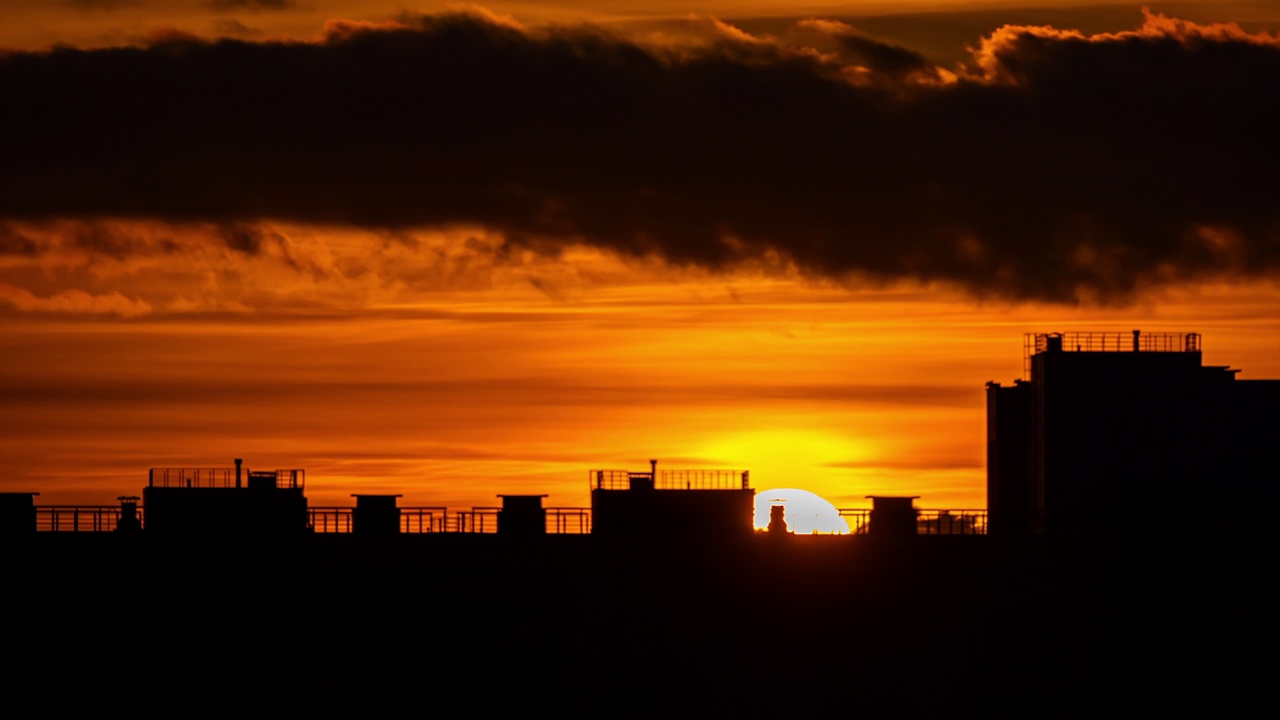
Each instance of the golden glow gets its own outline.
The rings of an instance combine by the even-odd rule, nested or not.
[[[850,529],[846,520],[839,515],[839,511],[832,503],[809,491],[791,488],[761,490],[756,494],[754,508],[754,527],[758,530],[765,530],[769,526],[772,507],[780,505],[784,507],[784,518],[789,532],[797,534],[848,534]]]
[[[824,284],[769,261],[711,272],[570,247],[554,258],[509,248],[482,226],[381,232],[263,221],[264,240],[251,250],[229,246],[212,227],[104,217],[101,221],[123,244],[96,253],[75,239],[77,221],[14,223],[24,237],[37,238],[41,253],[0,252],[0,342],[2,491],[41,491],[41,503],[107,503],[142,486],[149,466],[223,466],[243,456],[251,467],[306,467],[312,504],[348,504],[352,492],[402,492],[404,505],[490,505],[496,493],[550,493],[547,506],[589,505],[589,467],[643,468],[655,456],[667,467],[749,469],[756,487],[809,487],[841,507],[864,506],[866,494],[920,495],[920,507],[985,507],[985,381],[1010,382],[1022,373],[1022,333],[1067,330],[1201,332],[1205,363],[1241,368],[1240,378],[1280,378],[1280,288],[1275,281],[1184,285],[1147,293],[1131,308],[980,302],[947,287],[924,284]],[[315,38],[328,19],[385,22],[406,9],[402,2],[295,3],[287,12],[233,12],[203,0],[70,3],[18,0],[0,7],[0,49],[137,44],[159,28],[248,39]],[[1022,22],[1003,1],[920,0],[915,10],[961,13],[915,26],[903,3],[853,2],[840,15],[885,16],[858,27],[917,49],[956,53],[1006,22]],[[591,21],[652,39],[670,18],[687,18],[688,4],[621,1],[585,4],[487,3],[490,9],[528,23]],[[828,6],[763,0],[699,5],[700,14],[756,19],[742,31],[767,36],[769,17],[819,17]],[[1132,29],[1140,16],[1091,1],[1030,0],[1022,5],[1071,15],[1083,32]],[[1180,3],[1180,17],[1275,26],[1274,2]],[[1231,252],[1230,238],[1205,231],[1210,252]],[[961,246],[960,256],[977,259],[985,249],[976,241]],[[436,13],[447,3],[425,1],[412,10]]]
[[[1204,362],[1242,368],[1241,378],[1280,377],[1280,289],[1271,283],[1189,286],[1149,295],[1146,304],[1121,308],[980,304],[944,288],[903,285],[872,288],[813,285],[781,268],[744,268],[716,275],[574,249],[571,262],[531,255],[502,257],[464,248],[485,242],[477,229],[418,233],[406,240],[315,227],[273,226],[281,238],[249,256],[201,238],[199,230],[153,228],[124,224],[137,237],[176,239],[163,253],[87,257],[81,248],[56,244],[42,257],[0,257],[6,283],[24,292],[0,296],[7,331],[0,335],[0,371],[6,379],[0,454],[7,459],[4,491],[40,491],[42,503],[112,503],[118,494],[138,492],[151,466],[224,466],[240,456],[253,468],[305,467],[312,504],[349,504],[351,492],[402,492],[402,505],[489,506],[497,493],[550,493],[547,506],[589,506],[588,468],[644,468],[656,456],[664,467],[749,469],[754,487],[807,487],[842,507],[864,507],[867,494],[920,495],[920,507],[985,507],[985,383],[988,379],[1008,383],[1022,374],[1022,333],[1054,330],[1193,331],[1204,334]],[[72,289],[90,296],[121,297],[117,304],[73,304]],[[66,303],[38,303],[63,293]]]
[[[733,418],[725,418],[726,432],[705,445],[699,455],[723,466],[749,470],[753,486],[775,486],[783,484],[815,484],[828,490],[842,488],[852,466],[873,464],[884,455],[867,442],[857,440],[856,429],[837,435],[831,430],[847,420],[847,412],[815,406],[808,410],[783,410],[771,412],[766,409],[771,388],[761,387],[762,407],[758,413],[748,412]],[[750,408],[750,397],[743,399]]]

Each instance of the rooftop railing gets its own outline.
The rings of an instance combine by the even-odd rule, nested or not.
[[[354,507],[335,507],[313,506],[308,508],[308,525],[314,532],[326,534],[337,533],[351,533],[353,529]]]
[[[152,468],[149,473],[149,487],[178,488],[224,488],[247,487],[249,478],[272,477],[276,487],[281,489],[292,488],[303,488],[305,484],[305,469],[281,469],[265,471],[245,471],[243,478],[238,480],[236,470],[232,468]]]
[[[498,519],[501,512],[501,507],[477,507],[467,511],[458,511],[455,516],[456,523],[453,529],[454,532],[465,533],[477,533],[481,534],[496,533],[498,529]]]
[[[404,534],[459,533],[480,534],[497,533],[500,507],[482,507],[450,512],[446,507],[401,507],[399,511],[399,533]],[[345,534],[354,532],[354,507],[316,506],[308,508],[309,524],[314,532],[325,534]],[[547,534],[589,534],[591,530],[591,508],[550,507],[545,509]]]
[[[652,478],[654,490],[728,490],[749,489],[749,471],[723,470],[666,470],[658,471],[655,478],[653,473],[618,470],[592,470],[589,474],[590,488],[609,490],[627,490],[632,488],[633,481],[647,482]]]
[[[459,524],[456,518],[451,518],[447,508],[440,506],[430,507],[399,507],[399,532],[403,534],[424,534],[456,531]],[[346,506],[310,506],[308,510],[309,525],[314,532],[326,534],[346,534],[354,531],[354,507]]]
[[[236,477],[236,471],[232,468],[152,468],[149,473],[148,487],[183,488],[220,488],[235,487]]]
[[[91,506],[45,505],[36,507],[36,531],[41,532],[112,532],[118,528],[122,512],[121,506]],[[136,517],[141,521],[141,512]]]
[[[850,534],[865,534],[868,532],[870,519],[870,509],[858,508],[842,508],[837,510],[840,517],[845,520],[849,528]]]
[[[1201,352],[1201,335],[1197,333],[1176,333],[1172,332],[1144,333],[1135,330],[1130,332],[1079,332],[1057,333],[1024,333],[1024,377],[1030,377],[1030,360],[1033,355],[1050,351],[1079,352]]]
[[[982,509],[916,509],[917,535],[987,535],[987,511]],[[871,508],[843,508],[838,510],[840,517],[846,520],[851,534],[869,534],[871,526]]]
[[[920,510],[917,519],[917,534],[926,535],[987,535],[987,511],[974,509],[952,509],[950,510]]]
[[[591,508],[574,508],[552,507],[546,509],[546,531],[550,534],[591,534]]]
[[[439,532],[444,531],[449,510],[445,507],[407,507],[400,509],[400,532],[417,534]]]
[[[273,471],[251,471],[249,476],[255,476],[259,477],[274,474],[275,478],[275,486],[280,489],[293,488],[301,489],[305,487],[305,470],[300,468],[293,468],[289,469],[277,469]]]
[[[405,534],[457,533],[466,534],[489,534],[498,532],[499,507],[478,507],[467,510],[450,511],[444,507],[400,507],[399,532]],[[117,531],[125,509],[120,506],[43,505],[35,507],[37,532],[98,533]],[[923,535],[986,535],[988,511],[980,509],[918,509],[917,514],[917,533]],[[584,507],[545,507],[547,533],[557,535],[584,535],[592,533],[592,510]],[[308,508],[308,524],[316,534],[348,534],[354,532],[354,506],[314,506]],[[837,511],[847,523],[851,534],[868,534],[871,522],[871,510],[867,508],[842,508]],[[144,527],[144,508],[138,505],[133,516],[137,520],[136,529]]]

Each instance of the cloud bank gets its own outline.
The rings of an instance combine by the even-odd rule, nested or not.
[[[512,246],[549,252],[575,244],[714,269],[767,258],[821,279],[944,282],[983,297],[1063,302],[1124,301],[1148,286],[1205,278],[1276,276],[1280,268],[1280,204],[1275,202],[1275,167],[1280,155],[1280,39],[1226,25],[1201,26],[1151,14],[1135,32],[1091,36],[1048,28],[1006,26],[983,38],[966,67],[938,69],[908,49],[882,43],[840,22],[806,21],[784,39],[754,37],[716,21],[701,21],[700,42],[638,42],[588,26],[531,28],[480,13],[408,17],[378,25],[334,21],[316,42],[209,41],[171,33],[144,47],[0,54],[0,221],[19,223],[56,219],[147,218],[239,228],[270,220],[391,230],[466,225],[488,228]],[[32,240],[0,229],[2,252],[23,255],[39,252]],[[251,253],[261,236],[239,229],[226,236],[227,245]],[[128,244],[96,240],[111,252],[128,253]]]

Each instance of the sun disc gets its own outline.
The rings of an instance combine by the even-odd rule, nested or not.
[[[833,534],[848,534],[850,530],[847,521],[839,515],[839,511],[833,504],[816,494],[806,490],[791,488],[779,488],[759,491],[755,496],[754,511],[754,527],[761,530],[767,529],[770,518],[770,510],[773,506],[780,505],[784,506],[784,519],[790,532],[800,534],[828,533]]]

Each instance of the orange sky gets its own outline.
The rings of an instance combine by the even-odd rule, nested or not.
[[[972,508],[985,506],[984,381],[1008,382],[1022,373],[1022,333],[1083,330],[1202,332],[1205,363],[1242,368],[1241,378],[1280,378],[1280,279],[1273,274],[1236,280],[1228,276],[1166,282],[1108,304],[988,299],[950,283],[817,277],[770,255],[711,269],[572,243],[549,255],[510,249],[483,225],[379,230],[261,219],[254,225],[267,239],[248,253],[216,239],[212,225],[107,217],[87,220],[19,220],[12,227],[41,245],[37,254],[0,238],[0,425],[1,491],[39,491],[41,504],[109,504],[142,488],[148,467],[228,466],[239,456],[253,469],[304,467],[312,505],[348,504],[350,493],[402,492],[401,505],[491,506],[497,493],[548,493],[547,506],[588,506],[587,470],[594,468],[696,468],[750,469],[755,488],[796,487],[814,491],[841,507],[863,506],[868,493],[921,495],[920,507]],[[313,37],[328,18],[383,20],[404,9],[432,11],[436,4],[312,2],[278,11],[263,3],[43,2],[8,2],[0,12],[0,48],[125,44],[163,27],[210,35]],[[1131,6],[1074,8],[1072,3],[948,3],[912,3],[913,17],[889,14],[885,2],[802,6],[774,1],[698,6],[696,12],[755,21],[779,15],[863,16],[890,37],[943,63],[959,32],[974,40],[998,26],[992,17],[1073,19],[1098,31],[1132,28],[1142,21]],[[684,15],[683,3],[488,4],[525,22],[612,21]],[[1280,27],[1274,3],[1169,4],[1185,19],[1241,22],[1250,31]]]
[[[497,493],[549,493],[548,506],[586,506],[588,468],[644,468],[651,457],[663,466],[750,469],[755,487],[802,487],[845,507],[862,506],[867,493],[918,493],[923,507],[984,506],[984,381],[1009,382],[1022,373],[1022,333],[1077,329],[1203,332],[1206,363],[1243,368],[1241,378],[1280,377],[1280,289],[1274,282],[1162,290],[1130,307],[1096,308],[977,302],[944,288],[816,285],[785,274],[746,269],[725,275],[630,263],[582,248],[557,261],[518,258],[470,267],[443,234],[425,234],[417,247],[394,243],[374,262],[349,254],[371,242],[348,231],[286,228],[296,263],[329,263],[334,274],[298,272],[279,254],[190,258],[179,273],[126,260],[63,257],[64,272],[84,274],[85,286],[120,287],[133,305],[102,300],[109,294],[38,291],[39,301],[0,286],[11,307],[0,349],[9,397],[0,410],[6,489],[38,489],[43,503],[107,503],[140,489],[151,466],[227,466],[239,456],[252,468],[305,467],[312,504],[346,504],[352,492],[403,492],[403,505],[487,506]]]

